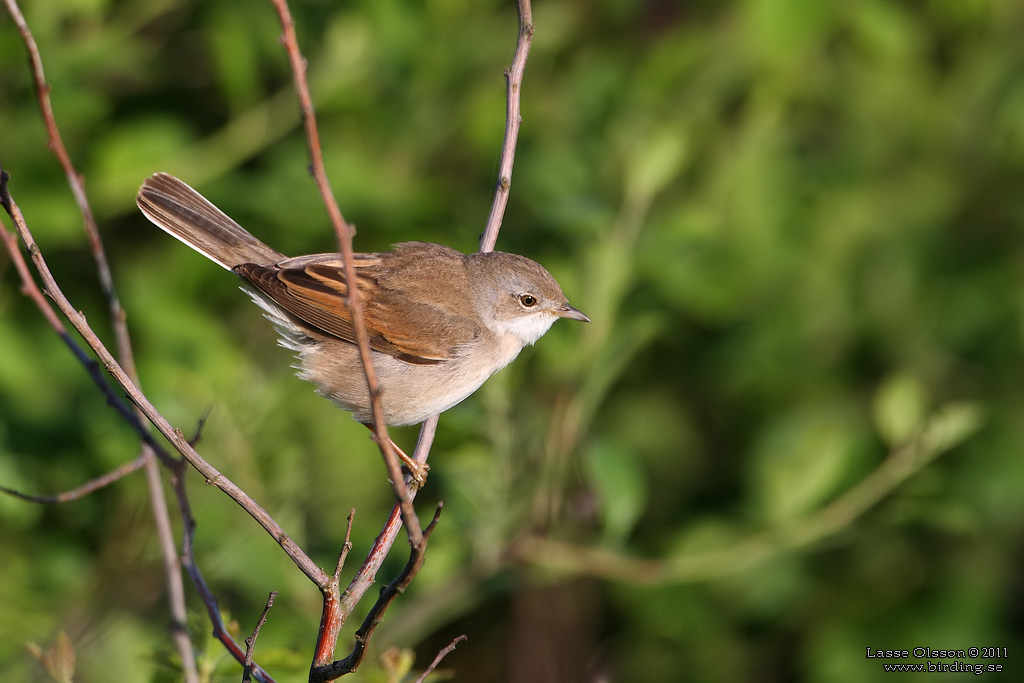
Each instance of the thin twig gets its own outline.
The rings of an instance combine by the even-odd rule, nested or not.
[[[51,327],[60,333],[64,331],[64,327],[59,317],[52,308],[33,278],[19,247],[16,235],[4,229],[0,231],[0,236],[22,283],[20,292],[34,302]],[[8,197],[7,186],[9,174],[0,167],[0,205],[10,214],[11,210]]]
[[[197,421],[195,430],[192,437],[188,441],[190,445],[194,448],[198,445],[202,438],[203,432],[209,417],[213,410],[213,406],[209,405],[201,417]]]
[[[126,324],[126,314],[120,303],[102,241],[85,189],[82,176],[77,172],[63,142],[55,117],[49,95],[51,89],[46,80],[41,57],[38,47],[16,0],[4,0],[8,11],[17,26],[28,54],[38,104],[47,133],[48,145],[62,169],[83,218],[83,226],[90,243],[90,248],[96,267],[102,290],[107,301],[111,321],[114,328],[121,361],[132,378],[136,379],[137,375],[134,366],[134,358]]]
[[[232,657],[241,664],[245,661],[246,652],[232,637],[224,621],[217,601],[195,561],[194,552],[194,538],[197,525],[191,507],[189,499],[185,492],[184,477],[186,470],[182,464],[172,475],[171,483],[176,492],[183,524],[182,541],[182,566],[189,575],[207,610],[208,617],[213,627],[212,635],[219,640]],[[274,683],[274,679],[257,664],[252,664],[252,676],[262,683]]]
[[[0,486],[0,491],[12,496],[28,502],[47,504],[63,503],[78,500],[86,495],[111,484],[144,467],[146,462],[153,459],[152,451],[145,451],[134,460],[126,463],[105,474],[95,478],[73,489],[55,494],[37,495],[26,494],[4,486]]]
[[[338,559],[333,577],[334,581],[339,581],[348,555],[352,548],[351,535],[354,520],[355,510],[353,507],[349,512],[344,540]]]
[[[311,669],[320,666],[333,660],[336,645],[339,633],[349,614],[341,610],[341,601],[342,597],[340,588],[341,574],[352,546],[351,540],[351,533],[354,520],[355,509],[351,509],[348,516],[345,537],[336,565],[335,571],[328,585],[321,589],[323,600],[321,615],[321,620],[316,641],[314,647],[314,654]]]
[[[521,119],[520,91],[534,32],[530,0],[518,0],[519,24],[519,35],[511,66],[504,71],[507,84],[507,98],[506,125],[500,161],[498,182],[491,210],[484,233],[481,239],[480,252],[488,252],[493,250],[498,236],[510,191],[513,165]]]
[[[246,647],[246,651],[243,669],[242,683],[251,683],[253,670],[254,666],[253,661],[253,657],[257,638],[261,629],[266,622],[270,610],[278,593],[277,591],[271,591],[268,598],[265,606],[259,618],[251,636],[245,639]]]
[[[444,648],[437,654],[431,663],[416,680],[415,683],[423,683],[429,674],[433,672],[443,659],[449,654],[456,649],[456,645],[460,642],[468,640],[467,636],[463,634],[456,637]]]

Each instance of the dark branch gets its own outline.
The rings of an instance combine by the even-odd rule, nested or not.
[[[415,683],[423,683],[429,674],[433,672],[444,658],[453,651],[455,650],[458,643],[464,641],[468,640],[467,636],[463,634],[456,637],[444,648],[437,654],[431,663],[416,680]]]
[[[253,662],[253,657],[256,641],[260,631],[267,619],[270,610],[278,593],[277,591],[272,591],[269,595],[265,606],[251,636],[245,640],[246,646],[246,650],[243,671],[242,683],[251,683],[254,665]]]

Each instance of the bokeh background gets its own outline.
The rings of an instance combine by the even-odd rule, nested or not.
[[[543,1],[534,8],[537,31],[523,89],[523,125],[509,206],[498,246],[545,263],[593,325],[562,323],[465,403],[443,415],[420,510],[447,504],[421,575],[392,608],[356,681],[397,680],[414,649],[419,670],[458,633],[470,638],[443,662],[453,682],[732,681],[843,683],[893,679],[865,649],[1008,647],[1004,672],[983,680],[1022,680],[1024,644],[1024,5],[1017,0]],[[183,177],[274,247],[293,255],[334,249],[333,237],[313,184],[276,16],[268,2],[32,0],[24,8],[44,58],[58,121],[98,217],[134,339],[143,385],[156,405],[187,433],[210,408],[200,448],[207,458],[264,505],[323,566],[333,566],[349,508],[356,508],[353,558],[362,558],[391,503],[385,471],[365,431],[295,378],[272,330],[224,272],[147,224],[132,201],[141,179],[160,169]],[[329,176],[362,251],[416,238],[474,250],[490,205],[504,123],[504,80],[518,32],[513,2],[295,1],[292,5],[315,96]],[[143,478],[138,474],[77,502],[42,507],[0,496],[0,679],[50,681],[25,644],[47,648],[65,631],[75,649],[78,681],[178,681],[167,633],[168,614]],[[0,484],[36,494],[68,489],[135,457],[139,445],[26,299],[8,258],[0,255]],[[199,564],[244,637],[273,589],[281,592],[260,639],[257,658],[281,680],[304,680],[319,617],[319,594],[245,513],[192,475]],[[0,29],[0,162],[12,175],[11,188],[64,290],[108,341],[109,327],[75,205],[46,143],[21,43],[6,15]],[[194,634],[207,680],[238,681],[239,669],[209,640],[202,605],[189,589]],[[902,674],[900,680],[962,680],[974,674]],[[401,542],[381,578],[393,576],[404,560]],[[338,646],[347,652],[355,619]]]

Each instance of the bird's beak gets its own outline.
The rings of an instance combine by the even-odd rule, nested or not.
[[[567,303],[562,306],[563,307],[554,311],[555,315],[562,318],[576,320],[589,323],[591,322],[588,316]]]

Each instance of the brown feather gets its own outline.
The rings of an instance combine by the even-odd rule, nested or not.
[[[245,262],[271,263],[282,260],[286,257],[257,239],[192,188],[178,179],[165,173],[158,173],[145,180],[137,196],[137,204],[146,216],[155,224],[176,238],[228,269]]]
[[[408,295],[408,277],[421,278],[433,273],[423,268],[389,268],[396,251],[378,254],[356,254],[357,283],[371,346],[375,350],[412,364],[433,364],[454,358],[461,345],[475,338],[479,333],[469,319],[446,310],[435,301],[411,299]],[[324,254],[286,260],[274,265],[240,264],[233,269],[285,311],[303,323],[348,343],[355,344],[355,333],[345,300],[348,292],[341,256],[334,254]],[[461,280],[453,275],[445,281],[448,286],[457,286]],[[422,293],[429,298],[436,293],[427,287]],[[402,329],[416,331],[416,335],[400,334]]]

